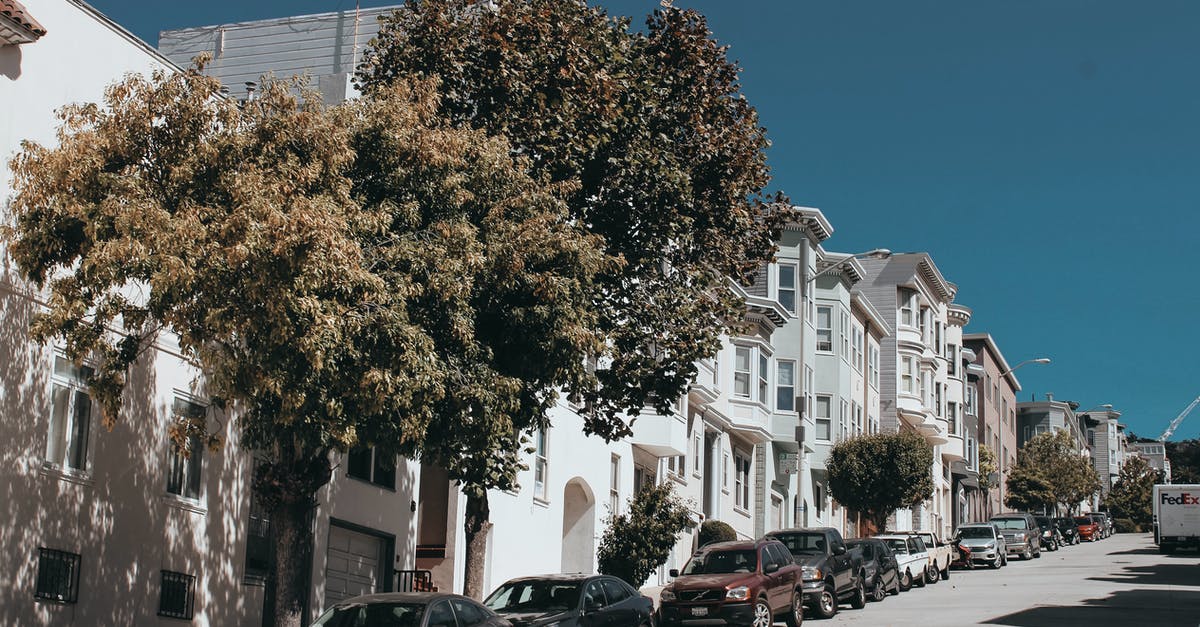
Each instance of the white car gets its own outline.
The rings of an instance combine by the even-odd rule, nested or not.
[[[914,585],[922,588],[927,582],[926,575],[929,562],[929,554],[924,542],[920,536],[905,534],[882,534],[874,537],[882,540],[890,546],[895,554],[898,565],[899,583],[901,590],[908,590]]]

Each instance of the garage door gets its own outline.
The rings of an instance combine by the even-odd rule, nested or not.
[[[381,561],[384,543],[382,538],[354,531],[331,524],[329,534],[329,542],[327,558],[325,593],[325,607],[329,607],[340,600],[358,595],[374,593],[382,590]]]

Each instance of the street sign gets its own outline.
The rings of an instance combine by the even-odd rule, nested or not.
[[[798,472],[799,468],[799,457],[798,453],[781,453],[779,456],[779,471],[785,474],[792,474]]]

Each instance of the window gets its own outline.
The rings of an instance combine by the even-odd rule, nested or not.
[[[749,457],[739,452],[735,454],[735,464],[736,468],[735,481],[735,506],[744,509],[748,509],[750,501],[750,490],[749,481],[751,464]]]
[[[901,288],[898,292],[899,307],[900,315],[900,324],[904,326],[912,327],[916,326],[916,292],[912,290]]]
[[[159,616],[186,619],[193,619],[194,605],[194,592],[195,576],[165,570],[161,570],[161,575]]]
[[[992,394],[992,398],[994,409],[1000,410],[1000,396],[998,390],[998,384],[993,382]],[[1004,413],[1000,416],[1001,420],[1005,419]]]
[[[77,602],[78,596],[79,573],[81,556],[78,554],[41,547],[38,550],[38,565],[35,598],[68,604]]]
[[[693,473],[697,475],[701,474],[703,454],[703,435],[699,432],[693,433]]]
[[[1015,420],[1010,420],[1010,415],[1008,410],[1008,406],[1007,399],[1002,399],[1002,403],[1001,420],[1011,424],[1015,422]],[[1015,426],[1015,424],[1011,426]]]
[[[748,398],[751,396],[751,384],[752,350],[750,347],[738,346],[735,347],[734,382],[734,395],[739,397]]]
[[[271,534],[269,514],[261,502],[257,492],[251,487],[250,502],[247,529],[247,543],[244,579],[254,583],[264,583],[272,571],[271,548]]]
[[[863,348],[864,334],[861,328],[855,326],[852,330],[852,362],[853,366],[857,372],[862,373],[864,365],[863,362],[864,352]]]
[[[456,619],[447,600],[442,602],[433,604],[429,609],[429,616],[427,624],[430,627],[457,627]]]
[[[841,347],[841,355],[845,360],[850,360],[851,356],[849,338],[849,317],[847,313],[843,311],[840,316],[839,335]]]
[[[776,365],[777,382],[776,387],[776,411],[795,411],[795,374],[795,362],[788,360],[777,360]]]
[[[803,410],[810,416],[814,410],[814,384],[815,379],[813,367],[805,365],[804,370],[804,391],[806,400],[806,404]]]
[[[957,360],[958,349],[956,345],[952,344],[947,344],[946,348],[947,370],[949,376],[957,376],[958,368],[958,358]]]
[[[854,435],[862,435],[864,432],[863,413],[862,408],[855,400],[852,405]]]
[[[722,490],[728,491],[729,488],[730,478],[731,458],[729,453],[724,453],[723,458]]]
[[[991,378],[989,374],[985,374],[984,384],[985,398],[986,401],[991,401],[992,397],[993,397],[992,392],[994,388],[991,382]]]
[[[486,612],[468,600],[452,599],[450,601],[457,616],[457,623],[458,627],[473,627],[487,623],[490,617]]]
[[[947,402],[947,411],[948,429],[950,434],[955,434],[958,432],[957,421],[957,410],[958,404],[954,402]]]
[[[769,357],[760,353],[758,360],[758,395],[756,400],[764,404],[769,402]]]
[[[641,492],[645,487],[655,485],[655,481],[656,477],[654,472],[643,466],[635,464],[633,483],[633,489],[635,494]]]
[[[910,356],[903,356],[901,362],[901,392],[909,394],[917,394],[917,371],[916,362],[914,358]]]
[[[87,390],[87,382],[94,370],[86,366],[78,367],[67,359],[56,355],[52,380],[52,403],[45,464],[55,467],[83,471],[87,466],[87,452],[91,418],[91,400]]]
[[[347,456],[348,476],[357,479],[391,490],[395,490],[395,456],[390,456],[380,453],[374,446],[360,445],[352,449]]]
[[[850,426],[849,424],[851,419],[847,401],[841,399],[839,409],[840,440],[844,440],[848,439]]]
[[[684,475],[686,466],[686,456],[682,455],[680,456],[672,456],[667,458],[667,475],[683,482],[686,482]]]
[[[535,447],[534,476],[534,497],[543,500],[547,500],[548,464],[548,457],[547,434],[545,429],[539,429],[534,433]]]
[[[934,383],[934,412],[936,416],[940,416],[944,415],[942,408],[942,383]]]
[[[615,579],[602,579],[601,581],[609,604],[614,605],[620,603],[633,596],[632,592],[622,583]]]
[[[600,581],[592,581],[585,587],[583,608],[585,612],[589,612],[603,608],[608,604]]]
[[[817,337],[816,350],[824,352],[832,352],[833,348],[832,308],[828,306],[817,306]]]
[[[619,514],[620,502],[619,484],[620,480],[620,457],[617,455],[612,455],[610,465],[610,511],[611,515],[615,516]]]
[[[779,264],[779,269],[777,298],[779,302],[788,312],[797,313],[796,306],[796,298],[797,266],[789,264]]]
[[[199,435],[192,435],[187,438],[187,451],[179,450],[172,444],[168,478],[167,479],[167,492],[190,499],[198,500],[201,495],[201,472],[203,461],[204,445]],[[176,424],[193,425],[204,425],[207,408],[196,403],[177,398],[173,402],[173,413]]]
[[[966,415],[977,416],[977,388],[975,384],[970,384],[965,387],[965,411]]]
[[[929,345],[931,344],[931,340],[929,328],[929,322],[931,318],[929,308],[921,307],[919,313],[919,329],[923,344]]]
[[[832,399],[830,396],[818,395],[815,400],[815,406],[814,411],[816,431],[816,440],[830,441],[832,436],[831,409]]]
[[[967,453],[967,467],[971,470],[977,470],[977,443],[974,438],[968,437],[966,441]]]
[[[871,346],[869,350],[869,373],[870,385],[878,390],[879,384],[879,371],[880,353],[879,348],[875,346]]]

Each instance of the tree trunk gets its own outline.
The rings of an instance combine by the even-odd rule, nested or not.
[[[487,543],[489,532],[492,526],[486,489],[474,487],[464,490],[467,496],[464,525],[466,546],[465,557],[465,567],[466,565],[463,595],[481,602],[484,593],[483,586],[484,571],[487,552]]]

